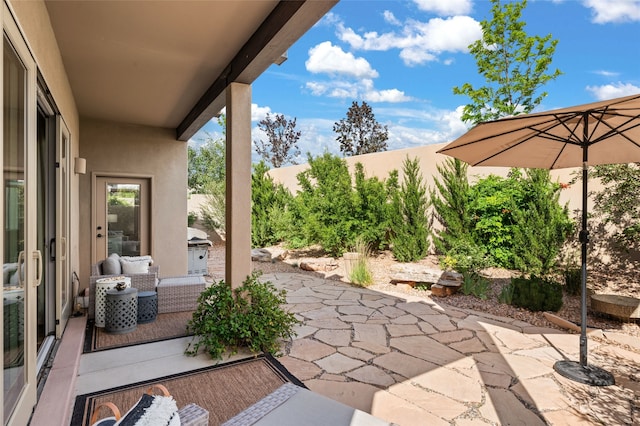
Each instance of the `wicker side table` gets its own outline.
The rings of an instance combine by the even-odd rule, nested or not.
[[[158,303],[157,292],[153,291],[143,291],[138,293],[138,304],[137,323],[142,324],[149,323],[155,321],[157,316],[158,310]]]
[[[119,334],[129,333],[135,330],[137,326],[137,320],[138,292],[136,288],[127,288],[123,290],[109,290],[106,292],[105,315],[105,330],[110,333]]]

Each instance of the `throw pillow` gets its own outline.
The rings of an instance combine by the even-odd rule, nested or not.
[[[142,256],[121,256],[120,259],[123,259],[127,261],[134,261],[132,262],[140,261],[144,260],[149,262],[149,265],[153,265],[153,260],[151,256],[149,255],[144,255]]]
[[[180,421],[178,413],[177,405],[172,396],[153,395],[143,394],[135,406],[134,406],[115,424],[119,426],[156,426],[165,425],[169,426],[180,425]]]
[[[121,259],[122,271],[123,274],[130,274],[149,273],[149,261],[144,260],[142,261],[138,261],[132,262]]]
[[[123,274],[118,254],[113,252],[102,264],[102,271],[103,275],[114,275]]]

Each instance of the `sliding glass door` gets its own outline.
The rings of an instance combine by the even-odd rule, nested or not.
[[[13,21],[7,7],[3,4],[4,35],[3,40],[3,120],[2,124],[3,142],[2,160],[3,166],[2,252],[3,264],[3,391],[3,423],[26,424],[36,400],[36,374],[35,370],[36,338],[36,290],[42,274],[41,252],[37,249],[37,198],[34,190],[36,182],[35,103],[35,65]]]

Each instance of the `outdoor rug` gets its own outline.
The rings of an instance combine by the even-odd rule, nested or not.
[[[276,390],[284,384],[290,382],[302,387],[305,387],[300,381],[289,373],[279,362],[269,355],[261,355],[257,357],[205,368],[197,370],[88,394],[80,395],[76,397],[71,423],[71,426],[88,426],[94,408],[102,402],[113,402],[123,414],[136,403],[142,394],[153,384],[163,384],[175,399],[179,409],[192,402],[209,411],[209,425],[218,425],[232,418]],[[110,411],[106,410],[99,418],[108,416]]]
[[[186,312],[181,312],[158,314],[156,320],[150,323],[144,324],[138,324],[135,330],[131,332],[123,334],[115,334],[106,332],[104,328],[94,326],[94,321],[89,319],[85,332],[84,353],[92,352],[164,340],[181,337],[188,336],[186,327],[188,322],[192,317],[193,312],[190,311]]]

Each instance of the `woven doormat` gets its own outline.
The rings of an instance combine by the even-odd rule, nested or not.
[[[115,334],[106,332],[104,328],[100,327],[95,327],[93,320],[88,320],[85,332],[85,339],[83,351],[85,353],[159,341],[191,335],[187,331],[187,323],[192,318],[193,312],[188,312],[181,312],[158,314],[156,320],[150,323],[137,325],[136,329],[131,332],[123,334]]]
[[[179,408],[192,402],[209,411],[209,424],[216,425],[227,421],[278,389],[285,383],[291,383],[304,387],[302,383],[285,369],[279,362],[269,355],[262,355],[257,357],[160,378],[125,386],[77,396],[75,402],[71,426],[88,426],[92,412],[97,405],[106,402],[112,402],[124,413],[137,402],[141,395],[153,384],[163,384],[175,399]],[[108,416],[108,411],[102,416]]]

